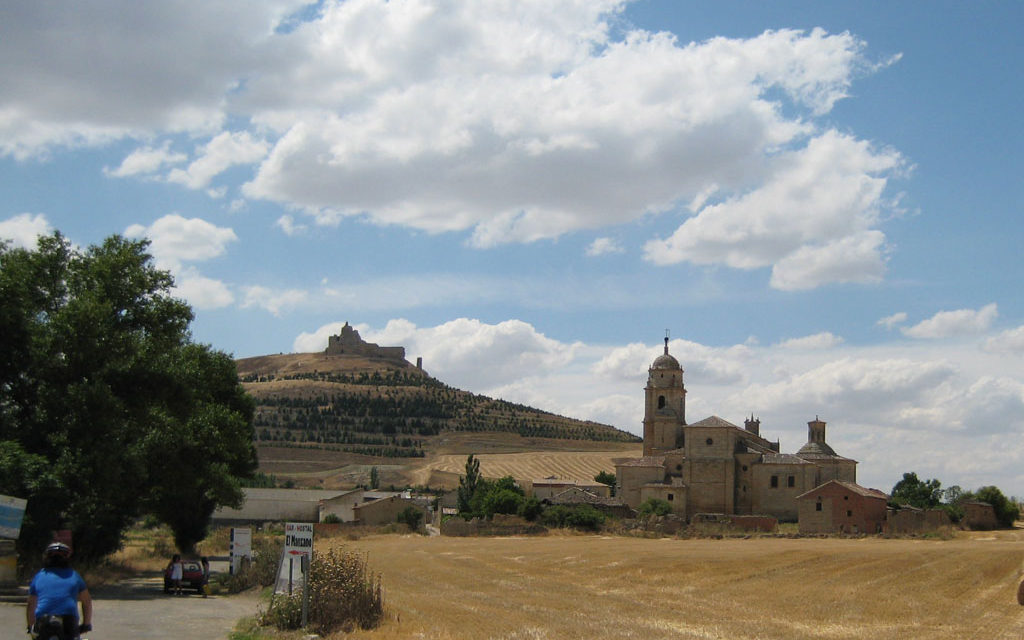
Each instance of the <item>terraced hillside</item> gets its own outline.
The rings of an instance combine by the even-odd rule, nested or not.
[[[631,455],[639,440],[636,436],[607,425],[560,416],[531,407],[498,400],[449,387],[408,362],[355,356],[316,354],[270,355],[236,361],[241,382],[257,403],[255,423],[262,470],[311,484],[331,485],[355,482],[372,466],[387,467],[382,483],[446,485],[451,473],[461,469],[467,453],[515,454],[545,452],[603,452],[598,455],[562,457],[556,470],[539,463],[543,457],[512,475],[575,477],[591,478],[599,470],[611,470],[610,458]],[[301,467],[284,460],[317,459],[312,466]],[[507,468],[507,463],[496,463],[495,469]]]

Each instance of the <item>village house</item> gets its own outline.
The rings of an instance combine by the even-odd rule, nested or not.
[[[540,500],[552,497],[569,489],[578,488],[596,495],[605,497],[609,497],[611,488],[607,485],[599,483],[590,483],[567,479],[560,479],[553,477],[549,477],[544,479],[531,481],[532,489],[532,495]]]
[[[219,525],[243,524],[263,522],[320,522],[320,501],[335,498],[349,492],[311,489],[243,488],[244,499],[240,508],[220,507],[212,515],[212,523]]]
[[[994,507],[989,503],[971,500],[960,503],[964,511],[964,516],[962,521],[965,528],[976,530],[988,530],[995,529],[999,526]]]
[[[886,523],[888,496],[879,490],[866,488],[854,483],[835,480],[831,480],[797,497],[799,516],[799,530],[801,534],[832,533],[881,533]]]
[[[319,505],[319,516],[318,521],[322,522],[329,516],[334,516],[342,523],[353,522],[355,519],[355,513],[354,508],[366,501],[365,495],[367,491],[361,488],[358,488],[338,495],[320,500]]]
[[[571,487],[553,496],[544,498],[540,501],[546,505],[554,505],[571,506],[588,505],[609,516],[621,518],[630,518],[635,516],[634,510],[624,504],[621,500],[604,495],[599,495],[581,487]]]
[[[355,522],[364,525],[381,525],[396,522],[398,515],[408,508],[412,508],[421,513],[423,522],[430,522],[429,507],[427,501],[408,498],[398,495],[391,496],[356,505],[353,509]]]

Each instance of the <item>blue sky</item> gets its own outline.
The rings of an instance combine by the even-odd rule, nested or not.
[[[1014,3],[625,2],[602,0],[479,3],[448,0],[211,3],[26,3],[0,8],[0,235],[21,246],[56,228],[82,246],[116,233],[152,239],[152,253],[195,309],[194,337],[239,357],[320,349],[346,320],[380,345],[402,345],[434,375],[455,386],[639,432],[646,370],[667,331],[686,372],[690,422],[714,414],[738,424],[751,412],[762,419],[762,432],[793,452],[806,440],[806,422],[818,415],[829,423],[828,441],[842,454],[860,460],[860,483],[888,490],[906,470],[968,488],[997,483],[1007,493],[1024,496],[1024,310],[1019,292],[1022,185],[1022,5]]]

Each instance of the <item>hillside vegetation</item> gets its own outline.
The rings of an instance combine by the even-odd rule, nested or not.
[[[458,464],[454,459],[469,453],[515,453],[545,451],[611,452],[568,463],[568,468],[530,466],[525,473],[574,477],[596,470],[610,470],[610,457],[626,455],[640,441],[636,436],[607,425],[565,417],[528,406],[495,399],[450,387],[407,362],[355,356],[314,353],[267,356],[237,360],[236,365],[245,390],[256,399],[255,428],[263,471],[310,481],[301,484],[341,485],[358,482],[371,466],[387,461],[383,482],[448,485]]]

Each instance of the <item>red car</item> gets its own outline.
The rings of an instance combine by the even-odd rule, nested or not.
[[[195,560],[182,560],[183,571],[181,583],[181,589],[195,589],[198,593],[202,593],[205,582],[204,576],[201,564]],[[169,566],[164,573],[164,592],[169,593],[175,588],[170,576],[172,570]]]

